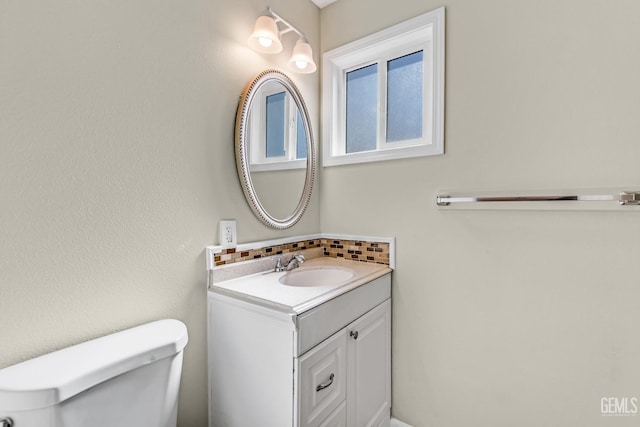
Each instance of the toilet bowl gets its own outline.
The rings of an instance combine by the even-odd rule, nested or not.
[[[136,327],[53,352],[0,370],[0,427],[111,427],[116,425],[142,427],[175,427],[177,418],[177,403],[182,366],[183,350],[187,343],[188,337],[186,326],[178,320],[165,319]]]

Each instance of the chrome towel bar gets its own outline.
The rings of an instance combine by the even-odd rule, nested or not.
[[[640,205],[640,192],[620,192],[619,194],[599,195],[558,195],[540,196],[536,195],[532,196],[500,196],[478,197],[455,197],[440,195],[436,197],[436,204],[439,206],[448,206],[453,203],[499,202],[536,202],[543,201],[547,202],[560,201],[616,201],[621,205]]]

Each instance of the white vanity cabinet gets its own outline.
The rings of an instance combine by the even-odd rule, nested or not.
[[[340,427],[389,426],[391,397],[390,386],[390,349],[391,319],[390,274],[386,274],[301,313],[294,313],[216,292],[209,291],[209,423],[210,427]]]
[[[297,427],[335,426],[388,426],[390,418],[390,299],[388,299],[300,357],[296,362],[298,387],[294,387],[297,391],[299,414]]]

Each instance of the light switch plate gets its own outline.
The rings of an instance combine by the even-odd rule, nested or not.
[[[219,231],[220,245],[224,248],[232,248],[237,246],[237,237],[236,220],[221,220],[219,224]]]

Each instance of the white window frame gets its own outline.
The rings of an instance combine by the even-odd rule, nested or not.
[[[250,133],[251,148],[250,153],[250,172],[259,172],[277,170],[300,169],[306,168],[307,158],[297,159],[297,114],[298,110],[294,99],[286,89],[279,85],[273,85],[273,87],[266,87],[262,89],[259,97],[255,99],[248,122]],[[285,136],[284,147],[285,155],[278,157],[266,157],[266,103],[269,96],[285,92]]]
[[[414,157],[439,155],[444,154],[444,91],[445,11],[442,7],[330,51],[323,55],[323,166],[330,166]],[[386,130],[387,62],[394,59],[423,50],[423,138],[386,143]],[[378,94],[377,149],[370,151],[346,153],[346,73],[370,65],[378,62]]]

